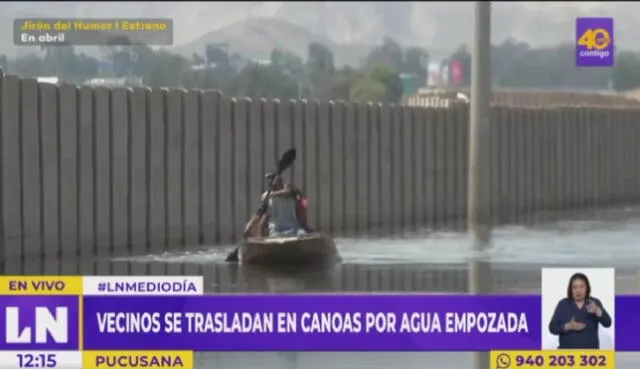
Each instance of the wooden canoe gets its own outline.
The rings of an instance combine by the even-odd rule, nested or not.
[[[240,249],[240,260],[242,264],[267,265],[319,265],[334,264],[341,260],[334,242],[330,237],[317,233],[307,234],[309,235],[296,236],[274,237],[258,237],[248,238],[242,245]]]

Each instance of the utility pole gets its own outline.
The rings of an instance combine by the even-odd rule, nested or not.
[[[475,1],[474,40],[472,52],[471,85],[469,136],[469,168],[468,199],[468,225],[473,245],[474,259],[469,265],[469,293],[474,294],[488,293],[491,288],[491,274],[490,265],[486,260],[482,260],[484,252],[490,244],[491,234],[491,222],[489,208],[489,178],[490,174],[489,155],[489,124],[491,93],[491,1]],[[474,369],[489,369],[489,353],[485,352],[473,353]]]

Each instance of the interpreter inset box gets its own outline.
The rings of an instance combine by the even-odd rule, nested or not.
[[[614,329],[615,319],[615,270],[611,268],[542,268],[542,277],[541,293],[542,301],[542,349],[598,349],[611,350],[615,349],[615,333]]]

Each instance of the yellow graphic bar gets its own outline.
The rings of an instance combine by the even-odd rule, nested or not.
[[[83,351],[83,369],[110,369],[141,368],[150,369],[169,368],[194,369],[194,353],[190,351]]]
[[[2,276],[0,279],[0,295],[83,295],[83,276]]]
[[[615,369],[615,352],[610,350],[544,350],[540,351],[491,351],[490,356],[490,369],[547,369],[570,368],[586,368]]]

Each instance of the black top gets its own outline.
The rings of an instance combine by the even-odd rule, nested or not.
[[[599,324],[601,324],[606,328],[610,327],[612,323],[611,318],[598,299],[592,297],[588,300],[593,300],[602,311],[600,319],[594,314],[588,312],[586,308],[588,301],[585,302],[582,308],[578,308],[577,304],[573,300],[566,298],[559,301],[549,325],[549,331],[553,334],[559,336],[559,349],[600,349],[600,344],[598,334]],[[577,331],[565,331],[564,325],[571,321],[572,317],[578,322],[586,324],[583,330]]]

